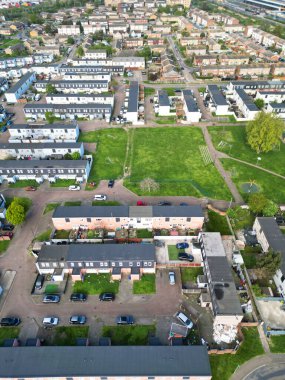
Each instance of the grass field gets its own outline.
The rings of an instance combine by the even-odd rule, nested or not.
[[[35,241],[41,242],[48,241],[50,237],[52,231],[51,229],[47,229],[47,230],[36,236]]]
[[[167,248],[168,248],[168,252],[169,260],[178,260],[178,253],[180,252],[176,247],[175,245],[168,245]],[[185,250],[181,250],[182,253]]]
[[[59,206],[60,206],[60,203],[48,203],[48,205],[47,203],[43,212],[43,214],[45,214],[54,210]]]
[[[19,336],[20,328],[16,327],[1,327],[0,330],[0,346],[2,346],[5,339],[9,339],[16,338]]]
[[[197,283],[196,282],[196,280],[199,275],[203,275],[203,268],[201,267],[192,267],[187,268],[181,268],[181,277],[182,283],[189,282]]]
[[[135,280],[133,283],[133,293],[136,294],[154,294],[156,291],[156,278],[155,274],[145,274],[144,276],[143,274],[140,280]]]
[[[208,129],[211,135],[213,143],[216,149],[226,153],[231,156],[256,165],[257,160],[257,156],[261,157],[259,164],[260,166],[270,170],[277,173],[285,176],[285,168],[284,164],[285,158],[285,144],[280,143],[280,149],[268,153],[258,154],[253,150],[250,147],[247,143],[246,138],[246,133],[245,126],[227,126],[223,127],[219,126],[215,126],[213,127],[209,127]],[[223,147],[217,145],[222,141],[228,143],[228,144]]]
[[[9,39],[4,39],[4,40],[0,42],[0,49],[4,49],[3,50],[11,46],[13,46],[19,43],[21,43],[23,42],[19,39],[7,38]]]
[[[52,341],[52,345],[59,346],[75,346],[76,344],[76,339],[79,338],[87,338],[88,336],[89,327],[87,326],[61,326],[55,328],[55,333],[54,337]]]
[[[249,167],[248,165],[237,162],[230,159],[221,159],[222,163],[225,169],[231,173],[232,180],[233,180],[242,196],[246,199],[249,193],[244,193],[242,189],[242,185],[247,182],[254,181],[254,184],[258,186],[260,192],[263,192],[266,197],[279,204],[283,204],[285,201],[285,180],[282,179],[253,167]]]
[[[111,283],[111,279],[110,274],[87,274],[84,278],[84,282],[78,281],[75,282],[73,286],[73,292],[78,293],[91,294],[99,294],[103,292],[107,292],[118,293],[119,287],[119,281],[112,281]]]
[[[48,284],[47,286],[46,284],[45,290],[45,294],[57,294],[59,293],[59,289],[58,285],[54,284]]]
[[[63,187],[67,188],[71,185],[76,185],[76,181],[71,179],[58,179],[56,182],[52,183],[50,183],[50,186],[53,187]]]
[[[115,206],[122,205],[119,202],[115,201],[92,201],[92,206]]]
[[[131,162],[131,177],[123,182],[127,187],[139,195],[184,195],[230,200],[230,193],[223,180],[213,164],[205,166],[199,150],[199,145],[205,145],[201,130],[197,128],[169,127],[171,128],[142,128],[135,130],[133,141],[133,147],[130,160]],[[160,189],[155,192],[142,191],[139,186],[140,181],[148,177],[152,178],[160,183]]]
[[[39,183],[38,183],[34,180],[18,180],[18,181],[12,184],[9,184],[9,187],[12,188],[22,188],[30,186],[37,187],[39,187]]]
[[[7,250],[10,243],[10,240],[2,240],[4,241],[0,241],[0,255],[6,251]]]
[[[206,228],[207,232],[220,232],[222,236],[223,235],[231,235],[231,233],[226,217],[219,214],[211,210],[208,210],[208,216],[209,220],[206,224]]]
[[[281,336],[271,336],[270,339],[269,343],[270,345],[270,351],[273,353],[285,353],[285,336],[283,335],[279,335]]]
[[[228,354],[220,355],[210,355],[210,360],[212,372],[212,380],[228,380],[236,369],[245,362],[256,356],[264,353],[257,329],[258,328],[253,327],[249,328],[243,328],[242,330],[245,339],[238,351],[235,355]]]
[[[151,96],[155,94],[156,90],[154,88],[150,88],[146,87],[144,89],[144,94],[145,98],[147,96]]]
[[[104,179],[117,178],[122,176],[123,172],[123,167],[125,159],[127,142],[127,133],[122,129],[108,129],[97,131],[84,133],[80,135],[79,141],[93,143],[97,143],[96,152],[92,152],[94,161],[93,162],[92,169],[89,177],[88,182],[97,181]]]
[[[133,325],[131,326],[103,326],[102,335],[105,337],[110,337],[113,345],[147,345],[148,341],[148,337],[155,334],[155,325]]]

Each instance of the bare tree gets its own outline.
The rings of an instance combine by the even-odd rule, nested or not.
[[[158,191],[160,186],[159,185],[154,179],[150,178],[146,178],[140,182],[140,189],[143,191],[147,191],[149,192],[154,191]]]

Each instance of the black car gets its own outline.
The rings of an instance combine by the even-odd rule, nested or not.
[[[2,226],[2,230],[7,231],[13,231],[14,229],[14,225],[10,224],[6,224]]]
[[[114,301],[115,297],[116,296],[112,293],[107,293],[107,292],[105,293],[101,293],[99,297],[99,300],[102,301]]]
[[[162,201],[158,203],[158,206],[171,206],[171,202],[167,201]]]
[[[82,293],[72,293],[70,297],[70,301],[77,302],[85,302],[87,299],[87,295]]]
[[[109,188],[113,188],[115,182],[116,181],[112,179],[108,181],[108,186]]]
[[[60,301],[60,296],[58,295],[45,295],[43,298],[43,303],[59,303]]]
[[[179,204],[181,205],[179,206],[188,206],[188,203],[183,202]]]
[[[116,323],[119,325],[130,325],[134,324],[134,320],[133,316],[129,315],[125,315],[127,316],[118,316],[116,319]]]
[[[185,253],[179,253],[178,255],[178,259],[182,261],[187,261],[192,262],[194,261],[194,257],[192,255]]]
[[[0,324],[2,326],[18,326],[21,322],[20,318],[14,317],[6,317],[1,319]]]

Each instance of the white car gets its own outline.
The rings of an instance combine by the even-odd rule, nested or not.
[[[107,196],[105,195],[99,194],[97,194],[94,196],[94,200],[100,201],[104,201],[107,200]]]
[[[72,185],[70,186],[69,186],[68,190],[71,191],[79,191],[81,189],[79,185]]]
[[[175,273],[171,271],[169,273],[169,284],[171,285],[175,285]]]
[[[179,321],[183,323],[183,325],[184,325],[189,329],[191,329],[193,327],[193,323],[185,314],[181,312],[177,312],[176,317]]]
[[[58,325],[59,321],[59,318],[57,317],[45,317],[43,320],[43,325],[47,327],[50,327]]]

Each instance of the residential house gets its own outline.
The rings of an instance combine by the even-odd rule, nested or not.
[[[95,50],[89,50],[85,52],[85,56],[83,56],[87,59],[105,59],[107,58],[107,54],[106,50],[101,50],[97,49]]]
[[[257,217],[254,223],[253,228],[256,233],[256,237],[264,252],[271,250],[277,253],[278,251],[281,255],[281,264],[279,270],[278,268],[273,278],[275,283],[278,291],[285,300],[285,237],[282,233],[276,221],[273,217]]]
[[[113,108],[114,101],[114,97],[111,93],[109,94],[102,94],[98,93],[100,94],[47,94],[46,96],[46,100],[47,104],[89,104],[93,103],[102,104],[110,104]]]
[[[186,120],[193,123],[195,122],[199,122],[199,121],[202,116],[201,112],[197,105],[196,101],[195,101],[191,90],[183,90],[182,92],[183,108],[185,115]]]
[[[5,96],[7,101],[7,103],[16,103],[21,97],[30,87],[36,80],[36,77],[34,72],[27,72],[26,74],[22,76],[20,80],[13,86],[8,90],[5,92]]]
[[[74,25],[61,25],[58,29],[58,34],[60,35],[71,36],[76,37],[80,35],[80,29],[79,25],[72,24]]]
[[[217,85],[208,85],[207,90],[208,88],[208,93],[210,97],[213,104],[213,110],[217,116],[226,115],[228,114],[229,110],[229,105],[224,94],[222,92]]]
[[[162,90],[159,90],[158,93],[158,100],[159,108],[158,112],[159,116],[169,116],[170,114],[170,102],[166,91]]]
[[[270,113],[274,113],[278,115],[280,118],[284,119],[285,117],[285,103],[269,103],[266,111]]]
[[[141,47],[144,45],[144,39],[142,38],[125,38],[123,41],[123,45],[125,49],[130,49]]]
[[[143,57],[133,57],[115,56],[117,57],[113,57],[112,62],[113,60],[113,65],[123,65],[125,69],[129,69],[127,70],[134,69],[145,69],[145,58]]]
[[[132,228],[137,229],[175,229],[177,228],[198,231],[202,229],[204,221],[203,209],[199,206],[133,206],[80,206],[68,207],[60,206],[53,212],[52,220],[55,228],[59,230],[63,229],[68,230],[76,228],[94,229],[101,228],[109,230],[126,229]]]
[[[52,80],[50,81],[46,80],[42,80],[35,83],[35,87],[38,91],[42,91],[42,92],[46,91],[46,85],[50,84],[56,88],[56,90],[64,93],[73,93],[77,91],[89,93],[104,92],[108,91],[109,87],[109,83],[108,80],[91,80],[87,81],[79,80]]]
[[[253,99],[241,88],[235,88],[233,93],[233,97],[236,102],[236,103],[243,115],[243,117],[247,120],[253,120],[257,114],[260,110],[258,108],[255,104]]]
[[[104,65],[97,65],[91,62],[89,67],[87,61],[86,64],[82,66],[81,65],[67,66],[62,66],[58,69],[60,74],[67,72],[68,73],[109,73],[119,75],[123,75],[124,71],[124,66],[122,65],[109,65],[107,66],[103,64]]]
[[[139,83],[136,81],[132,81],[130,82],[129,91],[128,105],[127,108],[126,117],[127,121],[132,123],[135,124],[138,122],[138,113],[139,93]]]

